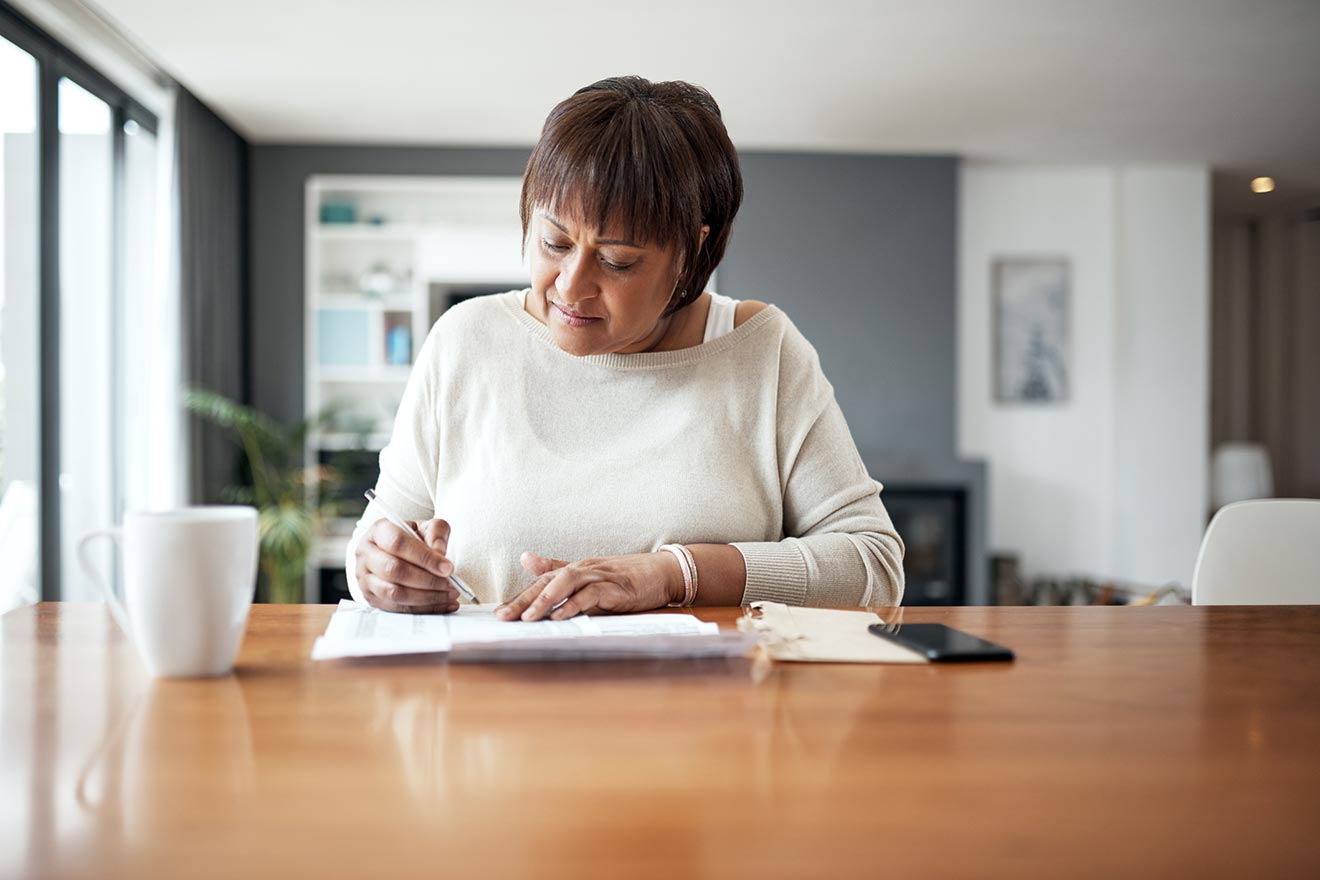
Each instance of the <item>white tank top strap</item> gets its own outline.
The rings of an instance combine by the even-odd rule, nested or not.
[[[740,301],[711,291],[710,294],[711,302],[705,328],[703,342],[709,342],[733,331],[734,327],[736,308]]]

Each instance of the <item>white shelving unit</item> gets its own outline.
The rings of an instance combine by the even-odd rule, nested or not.
[[[395,414],[416,353],[434,323],[452,302],[475,295],[526,286],[528,273],[521,257],[518,203],[521,180],[516,177],[310,176],[305,187],[305,408],[309,416],[333,406],[337,421],[309,439],[305,457],[309,465],[347,454],[363,464],[388,442]],[[313,553],[307,580],[307,602],[320,600],[321,568],[340,569],[355,517],[329,522]]]

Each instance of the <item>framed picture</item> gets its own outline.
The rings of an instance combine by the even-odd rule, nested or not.
[[[1004,403],[1058,403],[1069,400],[1070,372],[1069,305],[1069,264],[1064,258],[1001,258],[993,261],[994,399]]]

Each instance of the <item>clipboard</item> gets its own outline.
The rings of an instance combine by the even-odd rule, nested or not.
[[[753,632],[762,636],[762,648],[772,660],[794,662],[924,664],[929,662],[923,655],[871,634],[867,627],[886,622],[875,612],[788,606],[782,603],[760,601],[749,604],[746,615],[738,621],[739,630]]]

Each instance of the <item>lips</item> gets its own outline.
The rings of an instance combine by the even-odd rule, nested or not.
[[[602,318],[581,314],[573,311],[557,303],[552,303],[553,308],[560,321],[571,327],[584,327],[589,326],[603,320]]]

